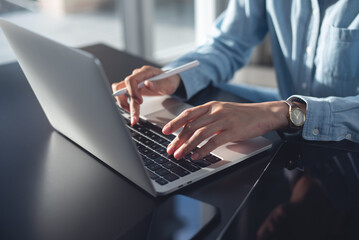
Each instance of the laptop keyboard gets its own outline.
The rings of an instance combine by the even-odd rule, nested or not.
[[[161,185],[165,185],[197,171],[212,164],[219,162],[221,159],[214,155],[210,154],[203,158],[198,160],[191,160],[191,156],[192,152],[181,159],[177,160],[172,155],[168,155],[166,149],[168,145],[175,137],[175,135],[164,135],[161,128],[153,124],[142,119],[134,126],[132,127],[128,118],[127,119],[128,114],[123,114],[127,124],[126,125],[128,128],[140,154],[151,179]],[[123,113],[125,112],[121,109]]]

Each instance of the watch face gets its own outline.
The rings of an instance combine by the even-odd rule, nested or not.
[[[290,115],[292,123],[296,126],[302,126],[304,124],[305,120],[305,116],[303,112],[299,109],[294,109],[291,111],[291,115]]]

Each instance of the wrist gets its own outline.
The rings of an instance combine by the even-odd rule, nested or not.
[[[172,84],[172,90],[170,94],[169,95],[173,94],[182,86],[183,86],[182,80],[181,79],[179,75],[179,74],[175,75],[170,78],[170,80]]]
[[[269,130],[274,130],[285,129],[288,125],[287,115],[288,113],[288,106],[284,103],[279,101],[276,101],[272,102],[268,102],[264,104],[268,104],[270,105],[266,108],[269,110],[269,124],[270,122]]]
[[[187,95],[186,91],[185,86],[182,80],[179,76],[178,74],[178,84],[175,91],[170,95],[172,95],[177,96],[175,97],[179,98],[183,100],[186,100],[187,99]]]

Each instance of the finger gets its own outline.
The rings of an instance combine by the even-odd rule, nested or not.
[[[140,107],[139,105],[143,103],[142,92],[138,87],[138,84],[144,80],[149,78],[163,71],[152,67],[147,66],[143,66],[139,71],[135,70],[136,73],[126,78],[125,81],[128,93],[130,97],[130,102],[131,122],[132,124],[136,124],[139,118],[140,110],[139,112]]]
[[[158,95],[159,90],[154,83],[147,80],[144,83],[144,87],[141,89],[143,94],[146,95],[150,95],[148,96],[154,95]]]
[[[168,95],[170,90],[169,91],[169,87],[171,87],[169,84],[168,79],[163,79],[165,80],[153,81],[155,82],[145,81],[144,83],[144,87],[142,88],[141,89],[143,95],[149,96]]]
[[[178,135],[171,143],[171,145],[167,152],[170,154],[174,154],[172,153],[178,149],[178,148],[192,137],[194,133],[199,131],[199,129],[204,127],[212,123],[214,120],[213,116],[209,116],[206,114],[201,116],[195,120],[190,122],[186,124],[182,130]]]
[[[131,114],[131,123],[133,124],[137,123],[137,122],[139,118],[139,113],[140,105],[143,101],[142,94],[141,90],[138,88],[138,84],[146,79],[158,74],[158,72],[163,72],[159,69],[148,66],[144,66],[140,69],[136,69],[134,70],[132,75],[128,76],[124,81],[128,94],[128,96],[122,96],[118,98],[120,105],[129,110]],[[130,104],[128,104],[128,99],[130,100]]]
[[[157,95],[161,94],[157,87],[153,86],[156,85],[151,82],[146,80],[144,83],[144,88],[143,86],[140,90],[142,95],[145,96],[159,96]]]
[[[127,99],[126,95],[120,95],[122,96],[118,96],[116,97],[120,103],[120,106],[127,111],[130,112],[130,106],[128,102],[128,97]]]
[[[142,95],[138,87],[138,84],[149,78],[161,73],[163,72],[159,69],[153,67],[147,66],[143,66],[142,68],[134,70],[132,75],[128,76],[125,80],[126,86],[129,94],[131,98],[131,100],[136,99],[140,103],[142,103],[143,99],[142,100]]]
[[[136,68],[138,69],[134,69],[132,72],[132,75],[139,73],[141,70],[140,68]]]
[[[174,157],[177,159],[183,158],[185,156],[189,153],[202,142],[207,139],[214,135],[223,129],[223,125],[220,123],[216,122],[203,127],[199,129],[191,136],[189,140],[184,143],[174,154]]]
[[[191,155],[192,160],[197,160],[202,158],[206,156],[212,151],[222,145],[230,141],[230,132],[226,131],[224,131],[219,134],[214,136],[205,144],[200,148],[194,152],[192,156]]]
[[[157,68],[156,68],[149,66],[143,66],[143,67],[139,69],[135,69],[130,77],[139,84],[141,82],[145,81],[145,80],[150,78],[156,75],[163,73],[163,71]]]
[[[135,101],[130,101],[130,111],[131,121],[131,125],[134,126],[139,120],[140,108],[140,104]]]
[[[130,111],[129,106],[127,98],[125,95],[121,95],[123,96],[115,96],[116,101],[120,104],[119,105],[127,111]],[[113,82],[112,87],[113,92],[115,92],[125,87],[125,83],[123,81],[121,82],[114,83]]]
[[[141,103],[142,105],[143,99],[138,88],[138,83],[140,82],[139,78],[137,78],[134,76],[130,76],[125,79],[125,81],[128,93],[130,100],[130,106],[131,124],[132,126],[136,124],[138,122],[139,116],[140,110],[139,112],[140,106]]]
[[[206,105],[201,105],[201,106],[190,108],[185,110],[178,116],[165,125],[163,129],[162,130],[163,133],[167,135],[170,134],[174,132],[189,122],[194,120],[208,112],[208,106]]]
[[[139,90],[138,85],[141,81],[136,75],[130,75],[132,76],[128,76],[125,80],[127,91],[131,101],[137,101],[138,103],[142,103],[143,100]]]
[[[126,86],[125,82],[123,81],[119,82],[116,82],[111,85],[112,87],[113,92],[115,92],[122,88],[125,88]]]

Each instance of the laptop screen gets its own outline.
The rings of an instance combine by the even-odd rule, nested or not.
[[[359,152],[355,152],[315,146],[303,143],[286,143],[281,148],[269,167],[244,203],[239,209],[233,220],[224,232],[223,239],[359,239]]]

